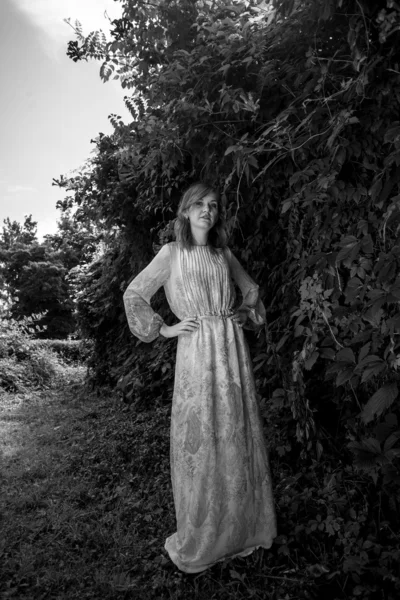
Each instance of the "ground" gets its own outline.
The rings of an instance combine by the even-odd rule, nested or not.
[[[3,533],[0,539],[0,599],[55,600],[134,598],[185,600],[192,597],[200,600],[256,598],[287,599],[299,597],[294,593],[282,593],[296,587],[296,577],[268,564],[269,554],[261,549],[248,558],[223,562],[196,576],[183,574],[169,560],[163,547],[165,538],[174,531],[175,523],[169,468],[169,429],[170,405],[127,406],[112,391],[92,392],[85,387],[80,370],[68,381],[52,389],[21,394],[3,393],[0,397],[0,527]]]

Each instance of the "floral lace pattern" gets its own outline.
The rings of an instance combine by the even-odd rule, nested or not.
[[[157,337],[163,321],[150,307],[150,298],[163,285],[172,311],[179,318],[198,315],[200,324],[197,331],[179,336],[171,417],[170,450],[172,486],[176,513],[177,531],[167,538],[165,545],[170,557],[180,570],[191,573],[203,571],[222,559],[238,555],[245,556],[258,547],[269,548],[276,534],[276,522],[268,458],[257,401],[250,357],[243,331],[231,318],[235,299],[234,282],[239,286],[244,301],[239,310],[245,310],[252,325],[256,327],[265,323],[265,311],[258,294],[258,288],[229,250],[213,252],[207,247],[195,247],[191,250],[183,250],[176,242],[164,246],[153,260],[130,284],[124,295],[128,323],[133,334],[148,343]]]

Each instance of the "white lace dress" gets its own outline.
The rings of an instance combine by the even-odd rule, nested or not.
[[[196,246],[189,250],[182,249],[176,242],[166,244],[152,261],[129,285],[124,295],[124,300],[130,331],[142,341],[149,342],[158,337],[163,320],[150,306],[150,298],[163,285],[171,309],[179,320],[196,315],[201,323],[197,331],[178,336],[174,391],[172,404],[170,450],[172,487],[176,513],[177,531],[166,539],[165,547],[170,557],[180,570],[190,573],[203,571],[219,561],[237,555],[246,556],[258,547],[269,548],[277,532],[268,458],[256,396],[250,356],[242,328],[230,319],[235,299],[234,280],[244,296],[241,309],[248,312],[249,323],[258,326],[264,323],[265,311],[258,294],[258,287],[246,273],[228,248],[213,253],[208,246]]]

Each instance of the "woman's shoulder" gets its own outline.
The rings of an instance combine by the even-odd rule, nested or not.
[[[167,257],[167,256],[171,259],[175,256],[177,249],[179,245],[176,241],[172,241],[164,244],[160,247],[159,252],[160,255]]]
[[[223,248],[221,248],[222,253],[228,258],[230,258],[232,255],[232,253],[230,249],[226,244]]]
[[[167,253],[171,251],[171,249],[175,248],[177,244],[177,242],[173,241],[172,242],[168,242],[160,246],[155,246],[155,247],[157,253],[164,252],[162,253]]]

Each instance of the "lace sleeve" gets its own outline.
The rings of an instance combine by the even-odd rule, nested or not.
[[[150,306],[151,297],[156,293],[159,288],[165,284],[170,275],[170,250],[167,244],[165,245],[146,268],[137,275],[129,285],[123,296],[124,304],[129,327],[131,332],[143,342],[151,342],[159,336],[160,329],[164,322],[161,316],[156,313]]]
[[[248,317],[248,321],[244,328],[257,329],[266,322],[266,317],[265,308],[259,296],[259,287],[245,271],[231,251],[227,248],[226,253],[227,260],[230,268],[231,275],[241,291],[243,299],[242,303],[238,310],[246,312]]]

